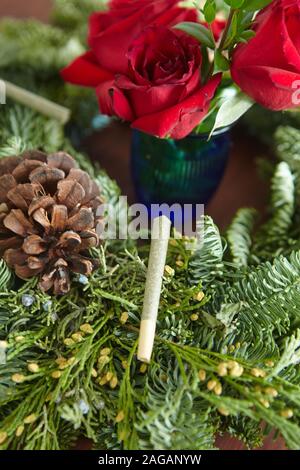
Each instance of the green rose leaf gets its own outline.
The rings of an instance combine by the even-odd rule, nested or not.
[[[255,32],[252,30],[245,30],[241,35],[239,39],[243,42],[247,42],[255,36]]]
[[[217,113],[215,123],[210,135],[212,135],[216,129],[232,125],[235,122],[243,115],[253,106],[254,102],[248,96],[241,92],[229,96],[223,100],[221,104]]]
[[[243,6],[243,9],[249,11],[254,11],[259,10],[265,7],[271,3],[272,3],[272,0],[247,0]]]
[[[182,30],[193,37],[198,40],[201,44],[213,49],[215,48],[215,43],[212,34],[209,29],[204,26],[203,25],[192,22],[183,22],[173,27],[176,29]]]
[[[216,4],[214,0],[208,0],[205,5],[203,9],[203,12],[206,22],[210,24],[211,23],[215,20],[216,14]]]
[[[245,0],[225,0],[225,3],[230,6],[230,7],[234,9],[241,8],[245,2]]]
[[[215,67],[216,71],[224,71],[222,72],[229,70],[230,66],[230,64],[227,58],[225,57],[224,56],[221,51],[217,50],[215,54]]]

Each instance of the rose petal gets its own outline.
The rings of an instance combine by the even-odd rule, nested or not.
[[[277,111],[293,108],[300,105],[293,100],[293,94],[297,91],[293,87],[294,82],[300,82],[300,72],[297,74],[285,70],[262,66],[256,67],[250,66],[232,70],[232,74],[234,81],[240,85],[244,92],[253,98],[258,103],[267,108]]]
[[[217,74],[206,84],[199,90],[191,96],[169,109],[139,118],[132,123],[131,127],[162,138],[168,136],[174,139],[180,139],[186,137],[203,118],[207,113],[210,102],[214,95],[216,89],[220,83],[222,74]]]
[[[127,99],[121,90],[116,87],[115,86],[113,81],[101,84],[97,87],[96,92],[99,102],[99,106],[102,113],[109,116],[117,115],[119,117],[124,120],[129,121],[133,120],[134,118],[133,112]]]
[[[106,70],[99,65],[95,56],[92,51],[89,51],[73,61],[70,65],[66,67],[61,71],[61,75],[64,80],[68,82],[73,84],[78,85],[89,87],[97,87],[101,83],[106,81],[112,79],[112,73]]]
[[[127,7],[122,7],[124,13],[110,12],[107,13],[107,20],[111,20],[108,27],[103,30],[105,25],[105,21],[102,16],[91,20],[91,33],[89,36],[89,43],[101,66],[114,73],[126,73],[128,70],[128,63],[126,57],[126,53],[133,39],[137,37],[147,26],[157,24],[167,26],[172,26],[182,21],[193,21],[197,16],[196,10],[174,7],[179,2],[172,0],[156,0],[154,1],[133,2],[127,4]],[[100,29],[97,35],[97,28]]]

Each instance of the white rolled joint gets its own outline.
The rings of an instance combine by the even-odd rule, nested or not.
[[[158,312],[161,293],[162,283],[168,248],[168,245],[170,237],[171,223],[168,217],[164,216],[160,216],[153,220],[151,241],[149,260],[146,281],[144,298],[139,337],[138,352],[137,356],[139,360],[146,363],[150,363],[154,344],[155,335]]]
[[[14,84],[4,80],[0,79],[2,88],[5,93],[5,101],[7,96],[8,97],[19,103],[32,109],[48,117],[58,120],[62,125],[66,124],[69,120],[71,115],[71,111],[67,108],[57,104],[45,98],[28,91]]]

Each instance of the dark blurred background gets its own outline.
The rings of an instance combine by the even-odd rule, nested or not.
[[[49,14],[51,9],[52,0],[24,0],[26,1],[18,0],[1,0],[0,5],[0,16],[12,16],[22,18],[29,17],[33,17],[38,18],[45,21],[49,18]]]

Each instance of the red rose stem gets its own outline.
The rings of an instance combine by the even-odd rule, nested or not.
[[[4,83],[6,95],[10,98],[19,103],[29,107],[35,110],[40,113],[52,118],[56,119],[62,123],[62,124],[66,124],[69,120],[71,115],[71,111],[67,108],[59,105],[49,100],[4,80],[0,80]]]
[[[145,289],[143,308],[141,319],[138,350],[137,356],[139,360],[146,363],[150,363],[154,342],[157,318],[160,299],[162,283],[170,235],[171,223],[168,217],[164,216],[160,216],[153,220],[150,252],[147,275]]]

